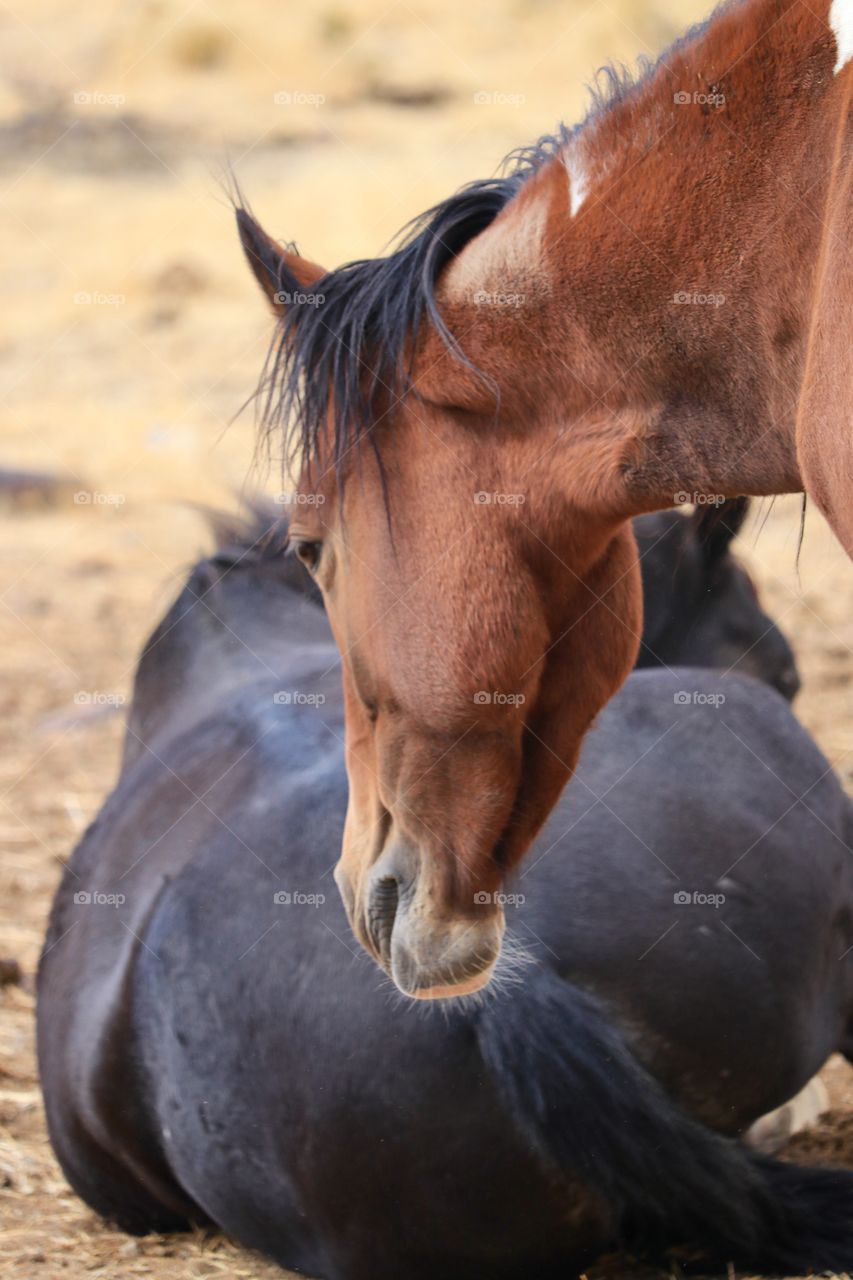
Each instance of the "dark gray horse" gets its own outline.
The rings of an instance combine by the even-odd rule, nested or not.
[[[636,667],[681,664],[712,667],[764,679],[790,700],[796,695],[800,683],[790,644],[775,623],[760,611],[756,590],[746,570],[731,553],[732,539],[743,527],[749,508],[748,499],[736,499],[717,506],[699,507],[689,516],[676,509],[638,517],[633,523],[641,561],[644,596],[644,630]]]
[[[799,1090],[833,1050],[851,1050],[853,911],[851,808],[827,762],[776,692],[757,681],[687,669],[635,672],[588,738],[581,767],[540,837],[506,910],[510,943],[492,986],[478,998],[426,1005],[405,1002],[352,939],[331,876],[347,802],[338,655],[309,583],[273,533],[257,542],[253,533],[199,564],[140,659],[121,778],[71,859],[54,904],[39,977],[39,1055],[51,1140],[71,1185],[98,1211],[135,1232],[212,1222],[290,1267],[332,1280],[562,1280],[603,1250],[623,1243],[655,1254],[677,1242],[711,1259],[771,1273],[853,1267],[853,1174],[777,1163],[751,1152],[733,1136]]]

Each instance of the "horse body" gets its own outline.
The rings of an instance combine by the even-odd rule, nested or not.
[[[622,1238],[661,1246],[676,1238],[766,1268],[846,1264],[852,1257],[846,1175],[795,1171],[757,1160],[696,1121],[733,1135],[798,1090],[834,1048],[846,1049],[853,995],[851,903],[851,806],[822,756],[777,694],[754,681],[683,670],[638,672],[605,713],[516,890],[526,901],[506,907],[515,960],[486,996],[439,1006],[405,1003],[352,940],[330,874],[348,797],[342,747],[344,704],[326,617],[280,555],[239,549],[202,564],[144,652],[137,675],[128,749],[118,785],[71,859],[54,905],[39,978],[39,1057],[51,1138],[71,1184],[100,1212],[137,1231],[210,1220],[287,1265],[333,1280],[562,1276]],[[682,892],[725,895],[725,904],[677,901]],[[707,702],[676,696],[699,687]]]
[[[675,510],[635,518],[633,526],[638,546],[643,583],[644,625],[636,666],[704,666],[761,678],[789,699],[796,696],[800,683],[793,653],[785,636],[767,615],[760,624],[756,591],[748,573],[730,553],[733,537],[742,527],[748,511],[748,501],[740,499],[709,511],[700,507],[689,517]]]
[[[281,323],[263,389],[268,426],[296,417],[303,503],[294,521],[293,540],[321,587],[344,659],[350,795],[338,880],[355,934],[405,993],[424,998],[448,993],[440,956],[453,955],[458,994],[488,983],[502,939],[503,914],[470,900],[476,883],[495,891],[523,858],[576,765],[583,736],[634,665],[641,629],[640,586],[629,518],[672,505],[680,492],[697,500],[808,490],[849,552],[853,547],[850,493],[851,306],[851,68],[844,6],[783,0],[745,0],[724,5],[634,82],[613,73],[586,121],[528,148],[503,178],[473,184],[427,212],[393,254],[328,272],[274,243],[243,209],[238,214],[242,246]],[[308,282],[323,304],[287,308],[280,300]]]

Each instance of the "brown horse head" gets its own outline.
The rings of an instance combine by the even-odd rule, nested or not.
[[[526,435],[513,425],[522,406],[511,379],[501,386],[468,365],[416,286],[425,250],[436,243],[435,225],[421,231],[398,256],[328,273],[274,244],[243,211],[239,225],[250,264],[280,316],[279,342],[269,374],[269,396],[290,398],[303,427],[302,479],[291,527],[291,542],[321,587],[343,661],[350,802],[337,878],[356,936],[407,994],[426,998],[475,990],[488,981],[501,945],[505,883],[532,840],[574,768],[583,734],[633,666],[641,629],[641,589],[633,534],[610,507],[567,503],[565,477],[539,436]],[[495,189],[485,184],[430,215],[446,241],[464,239],[494,209]],[[578,470],[583,487],[608,465],[605,440]],[[543,398],[522,408],[561,427],[565,410]],[[473,298],[474,315],[518,302]]]
[[[853,66],[843,29],[794,0],[743,0],[679,43],[634,86],[616,74],[586,123],[524,151],[503,178],[473,184],[425,214],[389,256],[326,272],[273,242],[240,210],[241,239],[253,269],[280,318],[263,392],[269,425],[293,423],[302,479],[292,535],[298,553],[317,576],[343,657],[351,798],[338,879],[356,934],[405,992],[427,997],[473,990],[487,982],[501,942],[503,889],[574,767],[584,733],[633,665],[640,628],[641,590],[629,517],[684,501],[799,491],[805,481],[850,547],[850,437],[841,409],[849,402],[850,210],[849,107]]]

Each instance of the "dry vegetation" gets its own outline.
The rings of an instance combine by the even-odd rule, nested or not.
[[[0,327],[1,465],[61,471],[68,483],[52,504],[1,502],[0,582],[4,748],[0,780],[0,957],[18,961],[23,976],[0,989],[0,1274],[48,1280],[281,1276],[279,1270],[217,1236],[135,1241],[108,1230],[68,1191],[47,1144],[33,1053],[33,978],[48,906],[63,859],[113,783],[122,719],[111,703],[128,694],[135,653],[206,537],[186,499],[232,504],[234,491],[266,481],[252,471],[252,413],[231,420],[252,389],[268,336],[267,321],[239,255],[219,177],[227,158],[266,224],[329,264],[379,249],[406,219],[465,179],[487,174],[510,147],[583,110],[583,81],[600,62],[657,50],[705,8],[705,0],[329,0],[286,7],[260,0],[89,0],[85,6],[54,0],[15,0],[0,10],[0,211],[4,241]],[[816,516],[810,515],[797,575],[797,504],[786,500],[755,520],[743,540],[768,602],[794,639],[804,676],[799,712],[853,789],[851,570]],[[853,1163],[853,1092],[846,1067],[836,1062],[826,1071],[835,1109],[802,1150]],[[610,1274],[639,1274],[620,1262]]]

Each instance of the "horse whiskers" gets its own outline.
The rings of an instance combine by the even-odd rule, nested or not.
[[[430,1001],[413,999],[399,990],[385,973],[380,984],[395,1009],[408,1011],[413,1015],[424,1017],[442,1016],[447,1021],[459,1013],[470,1012],[472,1008],[482,1007],[512,989],[522,987],[528,967],[536,964],[536,958],[516,936],[506,935],[488,985],[475,992]],[[464,968],[451,969],[446,985],[451,986],[454,981],[463,982],[470,974],[470,961]],[[474,960],[479,963],[486,958],[479,953],[475,953]]]

